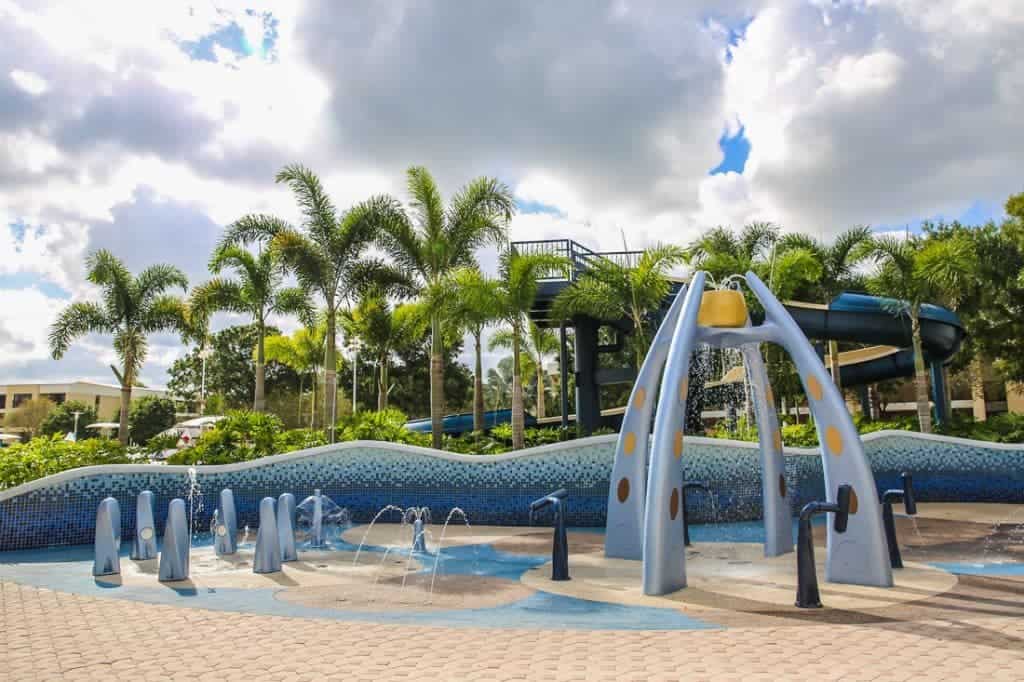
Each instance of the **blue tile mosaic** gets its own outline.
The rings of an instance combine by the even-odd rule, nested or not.
[[[200,492],[194,503],[195,529],[208,528],[220,489],[233,488],[240,525],[256,526],[259,499],[291,491],[300,500],[318,488],[348,509],[354,522],[367,522],[383,505],[429,506],[437,519],[456,506],[463,508],[474,524],[527,525],[529,501],[561,486],[570,490],[569,526],[598,527],[605,524],[606,500],[616,437],[602,436],[502,456],[439,456],[429,451],[381,443],[356,442],[279,456],[240,465],[196,468]],[[121,505],[123,532],[127,538],[134,522],[136,493],[147,488],[156,494],[157,527],[162,531],[170,499],[187,496],[188,468],[152,465],[116,465],[64,473],[0,493],[0,551],[92,542],[97,505],[106,495],[115,496]],[[865,448],[880,490],[897,485],[901,471],[912,471],[919,501],[1024,502],[1024,448],[893,432],[881,432],[865,437]],[[685,479],[705,481],[714,495],[691,494],[687,502],[691,521],[741,521],[761,518],[760,477],[757,449],[728,441],[688,438],[683,460]],[[795,512],[806,502],[825,497],[820,457],[810,451],[789,451],[786,458],[787,487]]]

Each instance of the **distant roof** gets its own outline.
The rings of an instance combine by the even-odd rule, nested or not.
[[[92,429],[116,429],[120,427],[120,423],[110,422],[97,422],[85,426],[85,428]]]
[[[85,379],[75,379],[64,381],[40,381],[36,379],[13,379],[0,381],[0,387],[21,386],[39,386],[41,394],[47,392],[47,387],[62,388],[75,385],[109,389],[119,391],[121,387],[117,384],[96,381]],[[151,386],[135,386],[132,391],[163,393],[168,393],[167,387]]]
[[[215,423],[225,417],[222,416],[202,416],[177,423],[174,427],[199,427]]]

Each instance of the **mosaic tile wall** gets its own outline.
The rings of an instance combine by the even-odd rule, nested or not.
[[[456,505],[466,511],[472,524],[528,524],[528,502],[558,487],[570,490],[570,526],[603,526],[615,436],[601,436],[509,457],[446,458],[399,446],[353,443],[281,456],[246,467],[198,467],[197,479],[201,491],[194,501],[195,529],[208,528],[220,489],[230,487],[234,492],[241,525],[256,526],[258,502],[264,497],[291,491],[300,501],[317,487],[349,511],[355,522],[369,521],[384,505],[429,506],[436,521]],[[140,490],[153,490],[157,500],[157,525],[162,530],[168,503],[175,497],[186,497],[189,483],[185,467],[127,467],[121,466],[0,493],[0,551],[54,545],[90,543],[93,539],[96,507],[109,494],[119,499],[126,538],[134,525],[135,497]],[[869,435],[864,442],[880,490],[898,485],[900,472],[912,471],[920,501],[1024,502],[1024,448],[1002,449],[981,443],[920,438],[889,432]],[[707,482],[714,495],[691,494],[688,499],[689,516],[695,522],[749,520],[761,517],[760,480],[757,450],[726,442],[694,438],[687,441],[683,459],[685,479]],[[806,502],[824,497],[820,457],[816,455],[787,453],[787,486],[795,511]]]

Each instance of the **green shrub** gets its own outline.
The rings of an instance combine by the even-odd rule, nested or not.
[[[276,454],[320,446],[327,444],[327,438],[323,431],[310,429],[291,429],[279,433],[275,438],[274,450]]]
[[[162,451],[176,448],[180,437],[175,434],[159,434],[150,438],[143,449],[146,453],[151,455],[160,453]]]
[[[336,424],[336,438],[338,442],[357,440],[376,440],[429,447],[431,434],[410,431],[404,427],[408,420],[405,414],[398,409],[390,408],[382,411],[363,411],[343,416]]]
[[[80,401],[68,401],[53,408],[42,421],[39,427],[39,432],[45,436],[58,435],[63,436],[75,430],[75,419],[74,412],[80,412],[76,437],[82,439],[94,435],[85,429],[86,425],[97,421],[97,415],[93,408]]]
[[[114,440],[96,438],[77,442],[64,441],[59,434],[48,437],[38,437],[27,443],[13,445],[0,449],[0,488],[6,488],[66,470],[84,466],[132,462],[133,458],[124,447]]]
[[[146,444],[152,437],[174,425],[176,420],[174,403],[170,399],[151,396],[146,396],[132,403],[129,414],[130,432],[132,440],[141,445]]]
[[[224,464],[251,460],[276,453],[277,437],[283,430],[282,422],[276,415],[243,410],[230,412],[211,429],[200,436],[193,447],[183,449],[168,458],[168,462],[174,464]]]

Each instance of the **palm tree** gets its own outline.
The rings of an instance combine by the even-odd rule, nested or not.
[[[362,208],[380,228],[376,239],[403,271],[414,276],[418,291],[428,307],[430,322],[430,406],[433,447],[440,448],[442,444],[442,420],[445,407],[444,392],[444,328],[450,308],[438,293],[444,289],[446,278],[458,268],[476,266],[475,251],[490,243],[503,243],[507,237],[507,226],[515,210],[513,196],[508,187],[493,178],[481,177],[471,181],[454,195],[446,209],[437,185],[428,170],[419,166],[407,169],[407,183],[411,201],[411,217],[394,198],[379,197]]]
[[[180,298],[164,293],[173,288],[187,289],[187,278],[178,268],[162,264],[152,265],[133,277],[122,261],[106,250],[98,250],[88,258],[88,280],[102,289],[102,302],[76,302],[63,309],[49,331],[49,343],[52,357],[60,360],[74,340],[89,333],[112,334],[115,351],[121,363],[120,372],[116,371],[121,387],[121,404],[119,422],[119,441],[128,443],[128,419],[132,390],[147,354],[149,334],[171,330],[186,333],[186,305]]]
[[[313,313],[308,294],[299,287],[282,287],[284,271],[279,252],[274,247],[262,249],[255,255],[235,244],[222,244],[214,251],[209,264],[210,271],[216,275],[226,268],[232,268],[237,274],[237,280],[216,277],[196,287],[191,296],[191,308],[208,314],[218,310],[250,314],[257,331],[254,402],[253,409],[258,412],[265,411],[265,340],[267,318],[273,314],[296,314],[307,320]]]
[[[686,253],[681,248],[671,245],[659,245],[643,251],[634,265],[621,263],[605,258],[591,258],[585,272],[557,296],[551,309],[555,319],[568,319],[582,314],[602,321],[615,321],[625,318],[631,321],[636,332],[635,356],[636,368],[640,367],[647,351],[647,325],[650,315],[660,308],[670,290],[671,284],[668,274],[671,268],[683,262]]]
[[[474,431],[481,431],[485,429],[484,414],[485,410],[482,362],[482,336],[484,328],[499,319],[501,311],[498,306],[497,285],[493,280],[486,278],[478,268],[465,268],[455,272],[451,278],[452,290],[449,299],[455,307],[450,318],[459,321],[465,330],[473,336],[474,344],[474,376],[473,417]]]
[[[365,258],[364,254],[376,229],[372,219],[378,200],[372,200],[341,215],[327,195],[318,176],[306,167],[296,164],[287,166],[276,175],[276,182],[288,184],[298,202],[303,221],[300,230],[277,217],[261,214],[248,215],[229,226],[222,241],[224,245],[253,242],[263,242],[278,250],[286,267],[295,274],[302,289],[317,293],[323,298],[326,308],[326,336],[324,390],[325,417],[329,420],[329,442],[335,442],[334,416],[337,393],[337,341],[336,336],[337,314],[344,302],[352,302],[369,283],[395,283],[404,281],[404,277],[379,260]]]
[[[559,343],[556,336],[550,329],[539,326],[531,320],[528,325],[523,347],[530,361],[530,370],[535,374],[536,390],[536,415],[538,419],[546,416],[546,374],[544,370],[544,360],[559,350]],[[499,348],[511,349],[513,345],[513,337],[511,329],[503,329],[492,336],[489,343],[490,351]]]
[[[277,362],[293,369],[300,377],[298,414],[301,422],[302,399],[304,375],[309,373],[311,381],[310,428],[315,428],[317,377],[323,365],[325,353],[326,327],[325,321],[302,327],[289,336],[274,335],[267,338],[265,342],[266,360]]]
[[[738,234],[725,227],[717,227],[707,232],[699,239],[690,244],[686,251],[686,255],[691,265],[707,272],[720,284],[731,275],[742,275],[748,271],[757,269],[758,263],[773,260],[765,252],[774,246],[778,239],[779,228],[775,224],[764,222],[754,222],[744,226]]]
[[[859,226],[839,234],[832,243],[827,244],[801,234],[789,234],[782,237],[778,244],[778,253],[780,258],[799,251],[810,253],[820,264],[820,275],[815,281],[815,293],[827,305],[845,289],[857,284],[859,279],[854,270],[855,266],[863,259],[862,245],[870,241],[872,234],[869,227]],[[830,338],[829,346],[830,369],[834,383],[841,389],[838,342]]]
[[[374,358],[378,369],[378,393],[377,410],[385,410],[388,406],[388,397],[391,387],[389,383],[389,367],[392,354],[396,351],[417,343],[425,335],[427,322],[420,305],[413,303],[404,304],[392,307],[385,296],[380,291],[368,291],[356,305],[340,312],[342,326],[348,336],[358,339]]]
[[[895,299],[891,305],[895,314],[910,317],[915,368],[914,382],[918,415],[921,431],[929,434],[933,428],[929,403],[928,378],[924,359],[920,323],[920,307],[927,300],[949,301],[956,298],[955,282],[972,271],[973,256],[969,243],[963,240],[938,241],[926,246],[923,239],[916,236],[908,236],[903,239],[891,236],[876,236],[859,248],[862,255],[873,260],[878,266],[874,275],[868,282],[868,289],[874,293]]]
[[[510,249],[501,254],[499,276],[494,282],[493,289],[500,312],[500,319],[510,327],[513,367],[512,412],[513,448],[524,447],[524,433],[525,421],[521,359],[520,355],[529,324],[528,314],[534,303],[538,286],[538,278],[548,272],[567,269],[568,261],[563,257],[544,253],[522,254]],[[480,295],[479,292],[470,292],[467,288],[467,295]]]

